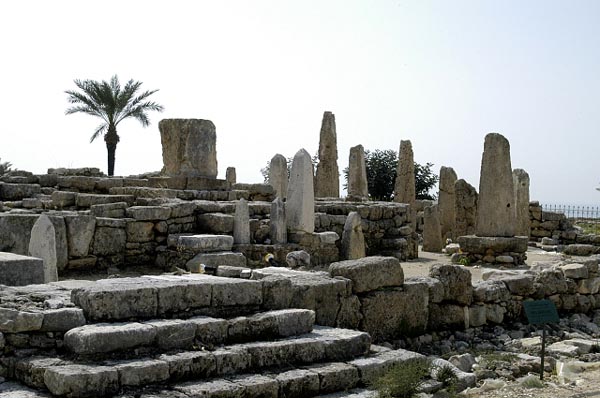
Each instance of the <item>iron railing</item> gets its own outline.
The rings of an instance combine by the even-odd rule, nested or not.
[[[561,205],[551,205],[543,204],[542,207],[543,211],[566,214],[564,215],[569,219],[575,221],[580,221],[589,220],[600,221],[600,206],[583,206]]]

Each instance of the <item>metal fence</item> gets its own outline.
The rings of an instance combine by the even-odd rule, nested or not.
[[[600,206],[582,206],[560,205],[547,205],[542,205],[543,211],[547,211],[557,213],[563,213],[568,219],[576,221],[582,221],[587,220],[600,221]]]

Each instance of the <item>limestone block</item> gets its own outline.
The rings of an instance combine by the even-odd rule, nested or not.
[[[196,208],[196,203],[192,202],[176,202],[172,203],[168,203],[164,205],[171,207],[171,218],[177,218],[186,217],[194,215]]]
[[[125,229],[104,227],[97,227],[94,235],[92,249],[92,254],[98,256],[104,256],[123,253],[125,250],[127,236],[126,235]]]
[[[424,211],[423,234],[423,251],[432,252],[441,252],[444,245],[442,238],[442,233],[440,215],[437,204],[425,207]]]
[[[231,251],[233,244],[233,237],[226,235],[192,235],[190,236],[180,236],[177,243],[178,249],[182,250],[191,251],[196,253],[201,252],[224,251]]]
[[[281,197],[277,197],[271,204],[270,219],[270,228],[271,240],[273,244],[287,244],[287,230],[286,226],[285,205]]]
[[[103,227],[114,228],[125,229],[127,224],[127,219],[111,218],[97,217],[96,220],[96,227]]]
[[[175,380],[189,378],[206,378],[215,374],[216,370],[216,359],[210,352],[204,351],[186,351],[176,354],[163,354],[158,358],[169,363],[169,371],[171,378]]]
[[[596,294],[600,292],[600,277],[595,277],[597,278],[583,279],[578,281],[578,293],[583,294]]]
[[[131,206],[126,211],[127,216],[133,218],[138,221],[150,221],[167,220],[171,215],[171,208],[164,206]]]
[[[201,231],[204,232],[218,234],[231,234],[233,231],[234,219],[233,215],[218,213],[210,213],[206,214],[202,214],[197,217],[197,223]]]
[[[216,131],[215,126],[210,120],[194,119],[163,119],[159,123],[163,153],[163,173],[169,176],[200,176],[216,178],[218,172],[216,150]]]
[[[176,276],[147,276],[140,279],[142,282],[147,280],[157,285],[157,314],[163,316],[174,313],[189,311],[190,308],[198,308],[209,307],[211,302],[212,287],[209,279],[201,279],[199,280],[184,278]]]
[[[42,326],[44,316],[43,313],[19,311],[14,309],[4,308],[0,308],[0,332],[7,333],[16,333],[32,331],[39,331]]]
[[[94,190],[95,191],[103,193],[109,193],[110,188],[117,187],[123,187],[123,178],[118,178],[110,177],[108,178],[100,178],[95,181],[95,185]]]
[[[244,391],[243,396],[248,397],[278,398],[279,383],[274,378],[267,376],[250,374],[250,375],[233,376],[230,380],[241,387]]]
[[[312,160],[307,150],[301,149],[294,157],[288,186],[286,208],[286,219],[288,231],[295,232],[305,232],[310,233],[314,232],[314,202],[313,171]]]
[[[317,396],[319,392],[320,382],[318,374],[309,370],[303,369],[296,369],[281,373],[276,376],[276,379],[279,385],[279,397],[295,397],[299,398],[302,397]]]
[[[468,322],[468,327],[477,327],[485,325],[487,321],[486,306],[484,305],[473,305],[468,308],[468,315],[469,313]]]
[[[379,288],[391,286],[402,286],[404,282],[404,276],[402,268],[398,259],[391,257],[367,257],[354,260],[349,260],[333,263],[329,267],[330,276],[340,276],[352,280],[352,288],[354,293],[361,293],[379,289]]]
[[[233,267],[246,267],[247,263],[246,257],[242,253],[226,252],[219,252],[217,253],[199,253],[186,263],[186,269],[192,272],[200,272],[201,266],[203,264],[212,267],[217,267],[225,265]]]
[[[306,367],[319,375],[320,383],[320,394],[330,393],[347,390],[355,387],[359,381],[359,376],[358,369],[353,366],[346,363],[335,362],[324,365],[320,364]]]
[[[417,284],[421,284],[425,285],[428,290],[429,302],[435,303],[439,303],[443,301],[445,293],[443,284],[438,279],[430,277],[410,277],[405,280],[405,283]]]
[[[535,275],[534,282],[540,284],[545,296],[550,296],[554,294],[567,293],[567,284],[565,278],[563,274],[560,270],[552,269],[545,269]]]
[[[507,301],[510,297],[510,293],[505,283],[499,280],[488,280],[484,281],[480,281],[474,284],[473,288],[473,298],[475,302],[485,303],[490,302],[498,302]]]
[[[124,202],[128,203],[130,206],[134,204],[135,199],[133,195],[126,195],[112,194],[108,195],[96,194],[88,194],[78,193],[76,199],[76,206],[79,208],[91,208],[91,206],[101,204]],[[116,189],[121,189],[119,188],[111,188],[111,192]]]
[[[138,221],[128,220],[126,228],[127,242],[149,242],[154,240],[154,222]]]
[[[288,174],[287,161],[285,157],[281,154],[277,154],[270,160],[269,167],[269,171],[268,180],[269,184],[273,187],[276,197],[283,199],[285,199],[287,195],[288,185]]]
[[[70,257],[84,257],[88,255],[90,246],[94,235],[96,223],[96,217],[89,215],[81,215],[65,215],[64,218],[67,230],[68,252]]]
[[[223,343],[228,337],[228,322],[227,320],[208,317],[201,316],[199,317],[194,317],[187,320],[196,326],[196,338],[204,344],[211,345]]]
[[[523,274],[513,275],[501,276],[493,277],[493,279],[500,280],[505,283],[507,287],[511,294],[521,296],[529,296],[535,292],[534,279],[533,275]]]
[[[124,218],[128,207],[128,202],[115,202],[117,203],[112,203],[92,205],[90,208],[90,214],[95,217],[114,218]]]
[[[44,332],[66,332],[72,329],[85,325],[86,321],[82,310],[78,308],[61,308],[57,309],[45,310],[43,313],[43,321],[40,330]]]
[[[386,341],[407,336],[419,335],[425,332],[427,325],[429,312],[428,293],[426,286],[419,285],[414,288],[407,284],[408,288],[392,288],[385,290],[370,292],[363,296],[359,297],[361,304],[361,310],[363,318],[362,328],[370,334],[375,342]]]
[[[362,219],[358,212],[353,212],[349,213],[345,223],[342,235],[341,248],[341,255],[343,259],[350,260],[359,259],[365,257],[366,254],[365,241],[364,235],[362,229]]]
[[[233,233],[234,243],[239,244],[250,244],[250,236],[249,213],[248,202],[244,199],[240,199],[236,204],[233,227]]]
[[[31,232],[31,239],[29,245],[29,256],[40,258],[43,260],[44,268],[44,283],[54,282],[58,280],[57,265],[57,236],[56,231],[52,222],[48,216],[42,214],[38,219],[34,225]]]
[[[295,251],[289,252],[286,256],[286,262],[289,267],[293,268],[310,266],[310,254],[304,250]]]
[[[505,313],[507,312],[506,308],[498,304],[486,304],[486,317],[488,322],[499,324],[503,323]]]
[[[0,201],[16,201],[31,197],[41,193],[41,188],[39,184],[20,184],[4,183],[0,183]]]
[[[437,279],[441,282],[444,289],[444,300],[453,301],[461,304],[468,305],[472,302],[473,294],[473,288],[471,284],[471,275],[468,269],[456,265],[440,264],[436,264],[432,266],[429,277]]]
[[[571,245],[566,245],[563,251],[565,255],[584,256],[588,256],[595,253],[599,250],[596,246],[588,244],[569,244]]]
[[[155,336],[154,344],[158,347],[165,350],[178,348],[187,349],[192,348],[196,334],[197,325],[193,322],[177,319],[162,319],[160,320],[154,320],[145,322],[145,325],[153,327],[155,331]]]
[[[19,286],[44,283],[45,277],[43,260],[39,258],[31,257],[10,253],[0,252],[0,285]]]
[[[468,313],[468,307],[465,307],[453,304],[441,304],[431,303],[429,307],[429,329],[435,330],[462,329],[466,327],[466,317]]]
[[[414,158],[411,140],[401,140],[400,144],[397,170],[394,193],[394,202],[402,203],[406,203],[410,205],[414,205],[416,200],[415,191]]]
[[[211,305],[214,307],[252,305],[260,305],[262,302],[262,284],[257,281],[228,278],[219,278],[219,284],[214,284],[212,291],[212,300]]]
[[[350,148],[348,172],[348,200],[367,200],[369,195],[368,192],[368,184],[366,172],[366,165],[363,145],[361,145]]]
[[[58,183],[58,176],[55,174],[41,174],[39,175],[38,176],[39,180],[39,184],[43,187],[55,187]]]
[[[515,234],[518,236],[529,236],[530,232],[530,222],[529,205],[530,199],[529,195],[530,179],[528,173],[522,169],[514,169],[513,172],[514,199],[515,207],[515,221],[516,219]]]
[[[500,134],[492,133],[486,135],[481,165],[477,218],[476,235],[491,237],[510,237],[515,236],[515,198],[510,155],[510,146],[508,140]]]
[[[78,175],[74,175],[70,176],[59,176],[57,184],[60,188],[66,188],[80,192],[93,192],[96,184],[99,178],[95,177],[84,176]]]
[[[447,238],[454,239],[453,233],[455,221],[455,184],[457,180],[456,172],[450,167],[441,166],[439,180],[439,189],[438,206],[441,234],[441,238],[444,242]]]
[[[140,360],[132,360],[121,362],[115,366],[119,376],[119,382],[121,386],[141,386],[152,383],[159,383],[169,379],[169,366],[167,362],[160,360],[147,358]]]
[[[456,181],[454,189],[455,193],[455,211],[454,234],[455,238],[460,236],[473,235],[476,227],[478,195],[476,189],[465,181],[463,178]]]
[[[74,364],[66,366],[53,366],[48,368],[44,374],[44,382],[49,391],[55,395],[73,397],[90,397],[111,395],[116,394],[119,388],[119,379],[118,372],[115,368],[106,366],[84,365]]]
[[[361,382],[366,385],[370,385],[387,372],[393,366],[414,358],[424,358],[424,355],[401,349],[396,350],[386,351],[373,356],[353,360],[347,363],[358,368]]]
[[[137,347],[151,345],[154,341],[157,335],[157,328],[152,325],[134,322],[132,323],[110,323],[85,325],[70,330],[65,333],[64,340],[65,346],[72,352],[78,354],[97,354],[125,350]]]
[[[77,195],[78,194],[74,192],[58,191],[54,191],[51,196],[52,205],[56,208],[61,209],[66,207],[75,206]]]
[[[527,251],[528,237],[483,237],[470,235],[468,236],[462,236],[458,237],[458,242],[462,251],[475,254],[480,254],[485,255],[488,249],[492,250],[496,253],[504,253],[508,252],[523,253]]]
[[[0,252],[8,252],[27,256],[30,240],[32,227],[40,216],[36,214],[22,214],[0,213]]]

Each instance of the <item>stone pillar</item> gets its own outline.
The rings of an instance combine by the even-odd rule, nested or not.
[[[470,235],[474,235],[476,226],[478,194],[475,188],[463,179],[458,179],[455,184],[455,216],[454,231],[455,237]]]
[[[196,177],[200,176],[212,178],[216,178],[218,172],[216,152],[216,131],[215,126],[210,120],[194,119],[163,119],[158,123],[161,137],[163,161],[164,165],[162,172],[168,176],[185,176]]]
[[[326,111],[323,116],[320,134],[319,149],[319,162],[316,169],[315,184],[315,197],[339,197],[339,173],[337,161],[338,157],[337,148],[337,140],[335,118],[334,113]]]
[[[357,145],[357,146],[350,148],[348,176],[348,200],[355,201],[368,200],[368,182],[366,172],[366,165],[363,145]]]
[[[432,205],[424,208],[423,242],[423,251],[430,252],[440,252],[444,246],[444,243],[442,239],[439,210],[438,209],[438,205]]]
[[[407,203],[411,205],[411,208],[414,208],[416,197],[414,166],[414,156],[411,141],[407,140],[402,140],[400,144],[396,179],[394,193],[394,201],[400,203]]]
[[[270,160],[269,167],[268,182],[273,188],[275,192],[275,197],[280,197],[285,200],[287,196],[288,182],[288,176],[287,161],[285,157],[281,154],[277,154]]]
[[[515,211],[514,192],[510,152],[510,145],[507,139],[498,133],[489,133],[485,138],[484,149],[481,166],[477,215],[476,235],[484,237],[515,237]]]
[[[515,169],[513,172],[513,178],[516,213],[516,225],[515,234],[518,236],[530,236],[529,200],[530,200],[529,192],[530,180],[528,173],[522,169]]]
[[[226,170],[226,181],[231,184],[236,184],[237,180],[236,175],[236,168],[234,167],[228,167]]]
[[[440,219],[441,231],[441,236],[444,241],[449,238],[454,240],[455,236],[453,232],[455,220],[455,184],[457,180],[457,176],[454,170],[450,167],[442,166],[440,170],[438,207]]]
[[[366,252],[364,236],[362,230],[362,221],[361,217],[358,213],[353,211],[348,214],[343,230],[341,244],[341,257],[345,260],[349,260],[362,258],[366,256]]]
[[[287,232],[285,212],[285,206],[283,201],[280,197],[276,197],[276,199],[271,203],[270,222],[271,238],[272,244],[283,244],[287,243]]]
[[[31,231],[31,238],[29,244],[29,256],[43,259],[44,277],[44,283],[54,282],[58,280],[57,269],[57,251],[56,232],[53,224],[49,217],[43,214],[42,214],[35,223]]]
[[[289,182],[288,186],[286,208],[286,220],[288,232],[301,232],[314,233],[314,210],[315,204],[314,200],[313,169],[310,155],[305,149],[301,149],[296,154],[293,159]]]
[[[234,219],[233,230],[234,243],[239,244],[249,244],[250,242],[249,214],[248,202],[242,198],[236,204]]]

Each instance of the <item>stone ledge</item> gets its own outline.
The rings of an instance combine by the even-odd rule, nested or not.
[[[469,253],[486,255],[489,249],[496,253],[506,253],[508,252],[523,253],[527,252],[528,242],[528,237],[523,236],[509,237],[483,237],[472,235],[458,237],[458,242],[462,251]]]

